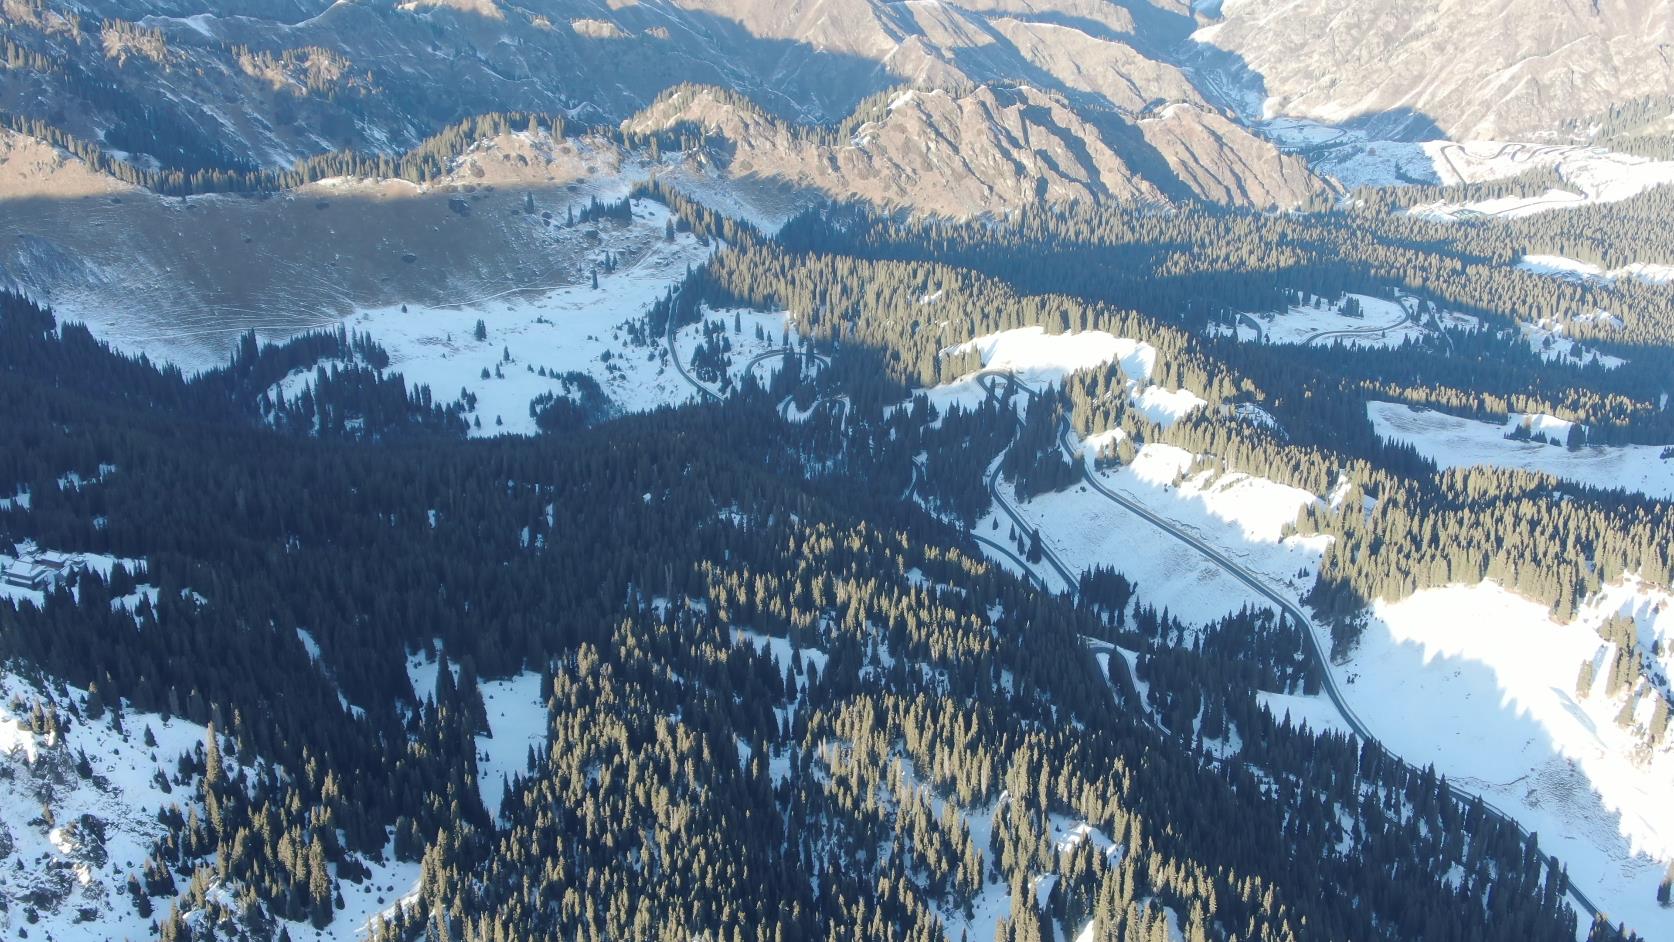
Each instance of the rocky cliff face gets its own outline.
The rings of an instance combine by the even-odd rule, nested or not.
[[[1182,41],[1192,22],[1175,4],[1084,0],[969,0],[963,3],[888,3],[881,0],[684,0],[624,5],[592,0],[564,0],[533,10],[494,0],[246,0],[208,12],[188,0],[101,0],[74,7],[64,0],[4,0],[8,69],[0,71],[0,110],[42,121],[145,163],[186,169],[278,167],[331,148],[392,153],[464,116],[496,111],[559,112],[588,125],[623,121],[650,128],[663,119],[635,116],[670,89],[690,82],[738,92],[753,102],[759,114],[677,116],[724,127],[752,171],[824,192],[965,214],[1041,199],[1154,199],[1193,196],[1259,205],[1288,205],[1318,190],[1318,182],[1222,115],[1163,52]],[[906,86],[920,92],[852,140],[818,142],[797,128],[838,123],[872,96]]]
[[[1674,6],[1663,0],[1434,0],[1420,4],[1397,0],[1228,0],[1220,10],[1222,20],[1196,34],[1198,44],[1220,53],[1219,65],[1233,72],[1249,109],[1308,117],[1332,123],[1361,123],[1387,136],[1522,139],[1552,134],[1567,122],[1587,118],[1629,98],[1674,94]]]
[[[681,126],[697,126],[725,143],[714,173],[737,180],[765,180],[813,190],[826,195],[955,216],[1012,209],[1035,202],[1207,200],[1257,206],[1292,206],[1326,188],[1298,159],[1285,155],[1207,107],[1179,103],[1144,117],[1130,118],[1111,110],[1077,111],[1064,97],[1030,87],[980,86],[962,95],[940,90],[904,90],[844,133],[809,133],[707,88],[669,97],[623,125],[641,134]]]

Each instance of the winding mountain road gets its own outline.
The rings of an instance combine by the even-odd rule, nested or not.
[[[1381,743],[1342,697],[1316,629],[1308,615],[1297,605],[1210,544],[1136,502],[1105,486],[1087,467],[1077,447],[1067,418],[1059,430],[1059,445],[1092,490],[1200,554],[1279,609],[1302,627],[1323,679],[1323,691],[1351,730],[1362,740],[1379,748],[1384,754],[1399,761],[1406,761]],[[1018,392],[1031,398],[1039,394],[1008,371],[982,370],[975,376],[989,397],[1003,406]],[[987,488],[996,505],[1024,532],[1033,533],[1036,529],[1001,494],[998,487],[999,461],[995,462],[986,479]],[[1479,795],[1448,781],[1447,787],[1453,796],[1465,804],[1475,800],[1528,840],[1529,832],[1513,817]],[[973,539],[1000,552],[1019,567],[1041,590],[1048,590],[1044,579],[1009,547],[972,532]],[[674,342],[675,330],[671,319],[667,333],[668,351],[680,376],[712,401],[723,398],[693,378],[681,362]],[[1042,542],[1042,558],[1060,577],[1073,597],[1078,580],[1059,556]],[[1566,888],[1570,897],[1595,921],[1602,915],[1589,897],[1570,880]],[[783,349],[757,356],[747,363],[746,370],[768,357],[785,353]],[[914,461],[914,483],[907,489],[910,496],[924,470]],[[1015,409],[1008,410],[1018,425],[1022,425]],[[1007,391],[1003,397],[996,389],[1003,384]],[[825,358],[809,353],[813,357],[826,366]]]
[[[1309,650],[1320,667],[1324,692],[1352,731],[1365,742],[1376,746],[1385,754],[1400,761],[1406,761],[1382,744],[1349,705],[1339,689],[1314,625],[1301,608],[1216,548],[1136,502],[1107,487],[1087,467],[1074,443],[1072,430],[1066,419],[1060,430],[1059,443],[1068,458],[1077,465],[1083,481],[1095,492],[1189,547],[1278,608],[1300,625],[1309,641]],[[1019,381],[1010,371],[985,371],[978,373],[978,381],[989,395],[1002,405],[1018,392],[1031,397],[1039,393]],[[1530,834],[1516,819],[1481,796],[1448,781],[1447,787],[1455,798],[1467,804],[1474,799],[1487,811],[1498,816],[1527,840]],[[1032,528],[1002,496],[997,487],[997,473],[988,477],[989,494],[1009,517],[1025,528]],[[1587,914],[1596,920],[1601,910],[1570,880],[1567,892]],[[1003,381],[1009,392],[1002,398],[994,389]],[[1064,575],[1062,563],[1051,557],[1054,568]],[[1066,583],[1072,586],[1076,583],[1066,577]]]
[[[1300,345],[1311,345],[1319,341],[1358,336],[1378,335],[1409,325],[1422,329],[1411,310],[1407,309],[1404,302],[1400,302],[1404,312],[1401,318],[1387,325],[1373,325],[1349,328],[1320,330],[1300,340]]]

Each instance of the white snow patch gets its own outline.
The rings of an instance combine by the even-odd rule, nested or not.
[[[1515,267],[1539,274],[1550,275],[1580,281],[1612,281],[1623,277],[1634,278],[1652,284],[1674,284],[1674,265],[1638,262],[1607,270],[1596,264],[1561,255],[1539,254],[1529,254],[1521,257]]]
[[[1605,698],[1601,679],[1588,698],[1575,695],[1580,663],[1608,653],[1595,628],[1609,616],[1626,609],[1642,617],[1641,630],[1667,636],[1669,595],[1629,580],[1586,599],[1577,618],[1569,624],[1554,623],[1546,608],[1491,583],[1427,589],[1396,603],[1376,602],[1357,650],[1346,663],[1330,667],[1349,705],[1392,750],[1419,766],[1432,763],[1455,784],[1477,792],[1540,836],[1542,848],[1566,862],[1570,877],[1612,916],[1644,931],[1666,922],[1655,901],[1656,887],[1674,850],[1674,752],[1668,745],[1646,754],[1633,734],[1615,724],[1621,698]]]
[[[1626,359],[1602,353],[1586,346],[1565,335],[1564,323],[1548,320],[1533,323],[1521,322],[1517,325],[1523,339],[1535,353],[1548,362],[1564,361],[1580,365],[1595,363],[1607,369],[1613,369],[1626,363]],[[1601,311],[1581,319],[1590,320],[1601,320],[1619,326],[1619,320]]]
[[[9,913],[0,912],[0,935],[14,939],[26,925],[31,937],[61,939],[149,938],[151,919],[141,919],[125,890],[127,875],[140,870],[151,845],[165,830],[156,818],[161,808],[178,803],[184,811],[195,803],[195,790],[176,786],[167,794],[153,780],[159,769],[173,779],[176,758],[206,743],[207,729],[176,717],[165,722],[159,715],[124,710],[122,734],[113,729],[109,710],[97,720],[72,720],[56,738],[31,732],[27,714],[13,714],[11,699],[50,700],[61,713],[70,705],[60,696],[45,697],[18,675],[0,669],[0,765],[8,774],[0,776],[0,830],[11,835],[11,852],[0,860],[0,896],[13,902]],[[85,814],[100,819],[106,829],[102,855],[74,826]],[[36,907],[40,922],[26,922],[22,898],[38,890],[56,903]],[[75,769],[77,757],[85,753],[93,777],[82,779]],[[44,793],[58,825],[50,828],[41,817]],[[69,699],[85,707],[87,691],[68,687]],[[142,745],[146,728],[155,735],[156,748]],[[77,913],[84,908],[92,915],[83,922]]]
[[[1408,340],[1422,338],[1427,331],[1413,322],[1406,303],[1351,292],[1332,300],[1313,298],[1279,312],[1246,312],[1238,317],[1233,334],[1240,340],[1251,340],[1277,344],[1342,344],[1359,347],[1397,347]],[[1359,308],[1361,316],[1347,314],[1354,306]]]
[[[1318,498],[1305,491],[1241,472],[1188,474],[1194,456],[1175,446],[1151,442],[1139,450],[1132,465],[1098,472],[1100,483],[1206,543],[1295,599],[1308,590],[1328,537],[1284,535],[1285,525],[1295,521],[1301,509]],[[1247,605],[1269,608],[1270,603],[1196,550],[1158,531],[1154,525],[1082,484],[1019,504],[1002,480],[1001,494],[1032,524],[1040,528],[1043,541],[1073,570],[1109,565],[1135,581],[1144,600],[1189,623],[1202,623],[1228,615]],[[986,518],[976,531],[989,535]],[[1040,566],[1043,576],[1051,578],[1050,568]]]
[[[538,672],[526,671],[508,679],[479,682],[479,686],[491,732],[490,736],[476,736],[478,787],[484,805],[492,818],[498,819],[506,783],[519,774],[526,774],[529,748],[533,747],[538,755],[543,755],[547,736],[547,707],[541,697],[542,675]]]
[[[1520,417],[1512,416],[1503,426],[1396,403],[1369,401],[1366,411],[1379,438],[1409,444],[1443,468],[1483,466],[1519,469],[1549,474],[1579,484],[1604,488],[1620,488],[1658,499],[1674,499],[1674,460],[1661,459],[1662,447],[1641,445],[1586,446],[1572,452],[1564,446],[1509,439],[1505,434],[1520,423]],[[1569,423],[1547,417],[1535,417],[1534,428],[1562,443],[1566,441]]]
[[[792,666],[798,653],[804,664],[814,666],[823,677],[830,656],[820,649],[812,647],[793,648],[789,639],[764,635],[747,629],[735,627],[731,629],[734,640],[750,644],[755,650],[768,654],[781,669]]]
[[[1194,410],[1207,404],[1206,400],[1187,389],[1168,390],[1158,386],[1147,386],[1134,397],[1135,405],[1152,421],[1160,425],[1169,426]]]
[[[543,293],[509,292],[444,307],[399,306],[362,310],[345,323],[353,331],[368,333],[390,353],[390,370],[400,372],[411,386],[429,385],[436,401],[451,402],[466,389],[478,398],[472,435],[533,434],[538,430],[529,412],[530,402],[545,392],[563,393],[561,382],[552,373],[575,371],[592,375],[617,407],[630,412],[689,400],[695,393],[665,361],[660,337],[650,346],[631,345],[624,324],[638,318],[712,251],[689,234],[678,234],[672,243],[660,237],[669,212],[655,201],[641,200],[635,212],[634,226],[659,233],[640,256],[612,273],[599,272],[599,290],[592,289],[589,275],[581,275],[575,284],[554,286]],[[480,319],[486,327],[487,340],[476,341],[473,328]],[[548,377],[535,372],[544,367]]]
[[[1512,196],[1462,203],[1441,202],[1413,209],[1413,214],[1448,220],[1484,215],[1511,218],[1563,208],[1625,200],[1657,186],[1674,183],[1674,162],[1609,151],[1603,147],[1484,141],[1463,142],[1434,141],[1423,144],[1443,184],[1476,183],[1512,177],[1536,168],[1553,167],[1561,174],[1567,186],[1530,197]]]
[[[1124,375],[1133,380],[1149,380],[1158,353],[1150,344],[1096,330],[1062,334],[1047,334],[1042,326],[1032,326],[987,334],[951,348],[945,353],[960,353],[977,350],[986,368],[1012,371],[1026,384],[1060,383],[1070,373],[1103,365],[1112,361],[1120,361]]]
[[[1149,384],[1157,359],[1157,349],[1148,343],[1095,330],[1051,335],[1038,325],[988,334],[944,350],[944,355],[977,350],[986,369],[1011,372],[1022,384],[1038,389],[1048,385],[1061,385],[1071,373],[1118,361],[1133,403],[1154,422],[1167,426],[1206,402],[1190,389],[1171,390]],[[967,377],[930,389],[931,400],[940,407],[946,402],[959,402],[968,408],[981,402],[986,394],[975,377]],[[1027,401],[1018,396],[1017,405],[1021,408]]]
[[[1257,690],[1257,700],[1281,723],[1288,716],[1292,725],[1299,728],[1305,723],[1314,733],[1331,732],[1348,735],[1353,733],[1334,704],[1322,695],[1283,694]]]

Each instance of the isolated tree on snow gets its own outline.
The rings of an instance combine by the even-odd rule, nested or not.
[[[1582,662],[1577,680],[1577,695],[1584,698],[1590,694],[1596,675],[1596,669],[1593,661],[1589,659]]]

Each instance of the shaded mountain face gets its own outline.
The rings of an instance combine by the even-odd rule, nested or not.
[[[1435,0],[1421,4],[1392,0],[1229,0],[1220,10],[1222,19],[1194,36],[1218,67],[1229,71],[1243,109],[1365,125],[1380,136],[1518,139],[1543,136],[1630,99],[1674,93],[1674,6],[1662,0]]]
[[[1322,183],[1232,122],[1169,57],[1195,25],[1179,3],[975,0],[964,3],[887,3],[876,0],[685,0],[632,4],[569,0],[527,8],[490,0],[409,0],[399,3],[242,0],[207,12],[189,0],[104,0],[76,7],[56,0],[7,0],[3,8],[9,68],[0,72],[0,110],[44,122],[146,164],[180,169],[279,167],[326,150],[400,152],[461,117],[504,110],[561,113],[586,124],[630,123],[651,130],[673,117],[727,129],[751,163],[790,182],[828,193],[963,213],[1014,206],[1039,198],[1160,199],[1192,196],[1257,205],[1293,205],[1324,189]],[[865,141],[809,148],[791,128],[857,124],[853,110],[885,91],[905,86],[926,92],[910,110],[888,113]],[[753,106],[728,117],[721,97],[697,115],[639,114],[676,85],[708,85],[743,95]]]

